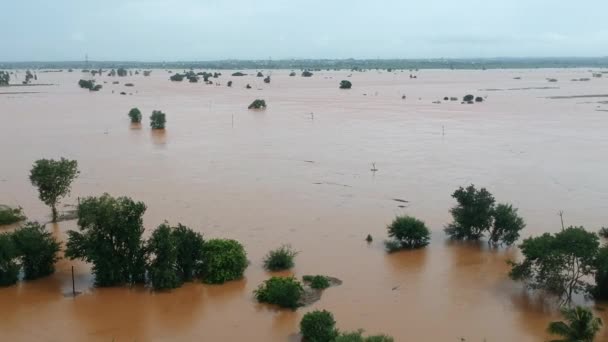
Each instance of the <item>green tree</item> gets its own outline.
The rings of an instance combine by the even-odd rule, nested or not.
[[[594,316],[590,309],[577,306],[574,308],[564,308],[561,312],[567,322],[559,321],[550,323],[547,330],[550,334],[562,336],[562,338],[550,341],[553,342],[593,342],[596,334],[598,333],[602,325],[602,320],[599,318]]]
[[[265,100],[261,99],[255,99],[248,107],[248,109],[265,109],[267,106]]]
[[[493,225],[490,231],[489,242],[496,245],[503,243],[509,246],[518,240],[521,230],[525,228],[524,220],[518,216],[516,207],[515,209],[509,204],[498,204],[494,209],[492,214],[493,216]]]
[[[35,161],[30,173],[30,180],[33,185],[38,188],[40,201],[41,200],[52,209],[52,221],[56,222],[58,215],[56,207],[60,199],[70,194],[70,186],[79,173],[77,166],[77,161],[61,158],[59,161],[51,159],[43,159]]]
[[[342,89],[351,89],[352,87],[352,83],[350,81],[346,80],[341,80],[339,88]]]
[[[19,254],[19,258],[23,267],[25,279],[30,280],[47,276],[55,272],[55,263],[58,259],[58,253],[60,249],[60,245],[50,232],[46,231],[44,226],[36,222],[27,222],[24,226],[16,230],[12,235],[14,242]]]
[[[167,223],[163,223],[155,229],[147,242],[147,250],[149,261],[147,268],[150,281],[154,289],[159,290],[171,289],[178,287],[183,283],[182,278],[178,275],[177,262],[178,249],[177,240],[174,235],[171,228]]]
[[[594,298],[600,300],[604,300],[608,299],[608,244],[599,249],[595,262],[595,286],[591,288],[591,292]]]
[[[553,235],[546,233],[540,236],[525,239],[520,246],[524,259],[521,263],[510,262],[511,266],[510,277],[515,280],[523,280],[530,289],[543,290],[556,294],[563,304],[570,302],[574,293],[581,292],[589,287],[585,280],[593,273],[599,246],[599,239],[595,233],[588,232],[582,227],[569,227]]]
[[[335,327],[336,322],[331,312],[324,310],[315,310],[304,315],[300,322],[300,331],[305,341],[312,342],[332,342],[338,335],[338,331]]]
[[[128,115],[130,118],[132,123],[140,123],[142,118],[142,116],[141,111],[137,108],[133,108],[129,111]]]
[[[154,110],[151,115],[150,118],[150,124],[152,129],[164,129],[165,127],[166,120],[166,116],[163,112],[158,110]]]
[[[197,272],[201,269],[203,261],[203,255],[204,243],[203,236],[199,233],[195,232],[188,227],[178,223],[178,226],[173,228],[172,233],[173,236],[177,245],[177,256],[176,263],[178,272],[181,278],[185,281],[189,281],[198,276]]]
[[[400,243],[400,247],[406,249],[419,248],[428,245],[430,238],[430,232],[423,221],[410,216],[400,216],[395,218],[393,222],[387,227],[389,237],[396,239]]]
[[[272,250],[264,257],[264,268],[271,271],[277,271],[291,269],[294,265],[294,258],[299,253],[292,249],[290,245],[284,245],[274,250]]]
[[[247,260],[245,251],[243,247],[238,241],[226,239],[211,239],[204,243],[202,258],[203,262],[200,272],[204,282],[214,284],[220,284],[225,282],[242,278],[247,265]]]
[[[100,197],[89,197],[82,200],[78,207],[78,225],[81,231],[68,231],[68,240],[65,255],[71,259],[80,259],[92,263],[96,286],[112,286],[145,282],[145,250],[142,235],[144,231],[143,222],[143,215],[146,209],[145,203],[136,202],[127,197],[114,198],[106,193]]]
[[[304,77],[310,77],[314,74],[313,73],[307,70],[305,70],[302,74],[301,76]]]
[[[127,70],[124,68],[118,68],[117,71],[117,75],[121,77],[127,76]]]
[[[254,292],[255,297],[259,302],[277,305],[284,308],[290,308],[294,309],[300,306],[300,300],[304,293],[303,285],[294,277],[273,277],[260,284],[259,286]]]
[[[9,72],[5,71],[0,71],[0,86],[8,86],[10,81],[10,76]]]
[[[9,286],[15,284],[18,280],[19,273],[18,256],[18,250],[10,233],[0,233],[0,286]]]
[[[451,237],[455,239],[461,239],[476,240],[482,238],[485,231],[490,228],[492,221],[493,208],[495,201],[494,197],[484,188],[477,190],[472,184],[465,189],[461,187],[454,192],[452,196],[459,203],[449,211],[453,217],[454,221],[445,228],[445,232]]]

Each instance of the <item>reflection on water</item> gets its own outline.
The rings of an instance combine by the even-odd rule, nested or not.
[[[507,260],[520,257],[516,248],[491,248],[485,243],[447,243],[441,229],[448,221],[453,189],[473,183],[487,187],[497,198],[514,204],[528,223],[523,237],[558,230],[560,225],[556,212],[564,209],[567,222],[595,229],[605,223],[608,194],[608,166],[600,156],[608,155],[607,116],[595,111],[594,104],[567,100],[551,100],[544,97],[602,92],[606,80],[564,83],[559,88],[486,93],[475,89],[541,87],[556,73],[567,79],[584,77],[586,70],[527,70],[525,79],[514,81],[511,70],[461,71],[422,70],[414,85],[406,74],[356,73],[351,78],[358,88],[344,93],[335,82],[346,75],[320,72],[310,79],[290,78],[287,72],[275,71],[272,85],[258,91],[270,106],[262,113],[246,110],[254,94],[243,87],[256,81],[255,74],[234,80],[233,88],[169,82],[164,71],[154,71],[150,77],[137,77],[138,93],[129,98],[111,93],[111,85],[94,94],[73,91],[79,75],[67,73],[45,73],[56,86],[44,88],[45,96],[25,94],[22,98],[0,96],[0,115],[10,115],[11,125],[0,125],[0,203],[23,207],[28,218],[48,222],[49,208],[40,202],[27,177],[34,159],[65,157],[78,160],[81,174],[64,204],[75,204],[78,197],[102,194],[127,195],[146,203],[145,225],[149,230],[165,220],[184,223],[208,237],[238,238],[245,246],[251,263],[243,280],[218,286],[190,283],[169,292],[155,293],[144,287],[95,289],[89,264],[61,258],[52,277],[0,289],[0,340],[15,341],[276,341],[297,340],[298,323],[304,313],[318,308],[333,311],[340,329],[392,334],[399,341],[509,341],[529,342],[547,340],[546,323],[560,317],[550,299],[530,292],[508,278]],[[343,285],[325,290],[321,300],[308,307],[287,311],[255,304],[252,291],[271,275],[327,274],[342,279]],[[381,246],[391,219],[403,212],[423,219],[433,231],[431,244],[425,249],[386,254]],[[170,152],[168,131],[128,124],[125,114],[133,105],[135,99],[144,113],[158,108],[171,114]],[[298,252],[295,269],[284,273],[267,273],[261,263],[269,249],[290,242]],[[436,99],[470,93],[489,96],[482,104],[432,103]],[[53,235],[65,243],[67,229],[77,229],[75,220],[46,225]],[[75,269],[76,298],[63,297],[72,290],[71,268]],[[369,233],[375,238],[370,245],[363,240]],[[419,100],[402,102],[401,95]],[[608,312],[597,311],[608,322]],[[375,162],[378,172],[369,171]],[[608,340],[607,328],[601,337]]]

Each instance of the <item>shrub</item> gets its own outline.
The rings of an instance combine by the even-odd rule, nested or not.
[[[329,287],[330,287],[330,283],[327,277],[326,276],[318,275],[306,275],[304,276],[303,277],[303,281],[310,283],[310,287],[314,289],[325,289]]]
[[[251,89],[252,88],[249,83],[248,85],[247,83],[246,88],[247,89]]]
[[[423,221],[422,221],[410,216],[399,216],[387,227],[389,236],[395,239],[400,243],[400,247],[410,249],[423,247],[429,244],[430,236],[430,232]]]
[[[469,102],[474,100],[474,95],[470,94],[463,96],[463,101],[465,102]]]
[[[132,123],[140,123],[142,118],[142,116],[141,111],[137,108],[133,108],[129,111],[128,115],[130,118]]]
[[[147,266],[148,276],[154,289],[158,290],[169,289],[179,287],[182,283],[181,277],[178,276],[177,269],[177,242],[175,237],[172,233],[171,227],[168,224],[164,223],[156,228],[147,242],[146,250],[148,254],[148,258],[151,259]]]
[[[60,245],[52,235],[41,225],[36,222],[28,222],[23,227],[16,230],[13,234],[13,240],[18,251],[20,260],[23,267],[25,280],[35,279],[50,275],[55,271],[55,263],[58,259],[57,253],[60,251]]]
[[[184,77],[184,75],[177,73],[169,77],[171,81],[179,82],[183,81]]]
[[[0,233],[0,286],[9,286],[14,284],[18,281],[19,271],[19,266],[17,263],[18,251],[10,233]]]
[[[81,88],[92,90],[95,86],[95,81],[93,80],[88,80],[80,79],[78,83]]]
[[[150,118],[150,125],[152,129],[164,129],[165,127],[166,120],[166,116],[163,112],[158,110],[154,110],[151,115]]]
[[[304,77],[310,77],[314,74],[313,73],[307,70],[303,72],[301,76]]]
[[[246,253],[243,247],[238,241],[226,239],[212,239],[204,243],[202,257],[203,262],[201,268],[200,273],[205,283],[220,284],[229,281],[242,278],[247,265]]]
[[[199,79],[197,79],[199,78],[195,76],[191,76],[189,77],[188,78],[189,82],[192,83],[197,83]]]
[[[300,323],[300,330],[304,340],[311,342],[332,342],[338,335],[338,331],[335,327],[336,322],[331,312],[324,310],[315,310],[304,315]]]
[[[375,335],[364,337],[362,328],[355,332],[342,332],[331,342],[393,342],[394,340],[393,338],[387,335],[381,334],[383,335]]]
[[[483,98],[481,97],[475,97],[475,102],[483,102]]]
[[[270,76],[266,76],[268,77],[264,78],[264,82],[268,84],[269,84],[271,80]]]
[[[77,177],[79,173],[76,160],[70,160],[62,158],[58,161],[51,159],[42,159],[35,162],[31,170],[29,179],[34,186],[38,188],[40,201],[41,200],[52,209],[52,221],[56,222],[58,215],[56,205],[62,197],[69,195],[71,183]]]
[[[143,222],[143,215],[146,209],[145,203],[136,202],[127,197],[114,198],[106,193],[100,197],[89,197],[81,200],[78,206],[78,225],[81,231],[68,231],[68,241],[65,256],[71,259],[80,259],[93,264],[93,272],[96,286],[110,286],[145,282],[145,250],[142,235],[144,231]]]
[[[293,277],[272,277],[263,283],[254,291],[255,297],[258,302],[273,304],[286,308],[290,308],[294,309],[299,306],[299,302],[304,292],[302,285]]]
[[[228,87],[232,87],[232,83],[234,83],[232,81],[228,81],[227,84]]]
[[[351,89],[352,85],[352,83],[350,81],[346,80],[341,80],[339,88],[342,89]]]
[[[284,245],[279,248],[271,251],[265,256],[264,261],[264,267],[268,270],[273,271],[286,270],[292,268],[294,265],[294,258],[298,253],[292,249],[290,245]]]
[[[245,76],[246,74],[242,72],[236,72],[231,75],[233,76],[239,77],[241,76]]]
[[[267,107],[265,101],[266,100],[259,99],[255,99],[248,107],[248,109],[264,109]]]
[[[175,239],[175,242],[177,246],[177,253],[176,264],[179,275],[183,278],[184,281],[189,281],[195,277],[203,262],[203,255],[204,243],[203,236],[199,233],[194,231],[188,227],[178,223],[178,226],[173,229],[172,234]]]
[[[25,215],[24,215],[21,207],[15,208],[11,208],[7,206],[0,205],[0,225],[6,225],[11,224],[22,221],[26,219]]]
[[[292,71],[293,72],[290,72],[289,76],[291,77],[296,76],[296,73]]]
[[[257,77],[264,77],[263,73],[262,72],[258,72],[256,76]]]

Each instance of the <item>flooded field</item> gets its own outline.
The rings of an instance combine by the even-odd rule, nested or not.
[[[103,90],[93,93],[78,87],[81,72],[39,73],[37,82],[51,85],[0,88],[0,203],[23,207],[28,218],[48,222],[50,213],[27,178],[35,159],[65,157],[78,160],[81,173],[64,204],[76,204],[78,197],[107,193],[130,196],[147,204],[145,224],[148,231],[164,221],[185,224],[209,237],[235,238],[244,244],[251,262],[243,280],[216,287],[193,282],[167,293],[154,293],[143,287],[93,289],[89,264],[62,259],[54,276],[0,289],[0,341],[294,341],[302,314],[318,308],[332,311],[340,329],[390,334],[398,341],[541,341],[549,338],[545,331],[548,322],[560,318],[552,301],[530,293],[508,278],[507,260],[520,257],[516,248],[493,250],[486,245],[449,242],[442,231],[451,218],[447,210],[455,204],[450,195],[458,186],[483,185],[501,201],[513,203],[527,222],[524,237],[561,229],[558,211],[563,210],[565,225],[582,225],[593,232],[608,223],[608,77],[571,81],[592,76],[588,69],[471,71],[420,70],[412,80],[407,72],[361,72],[316,72],[312,78],[288,77],[289,70],[271,70],[271,84],[266,84],[251,71],[247,77],[231,77],[227,71],[217,80],[222,86],[170,81],[166,70],[154,70],[150,76],[96,77]],[[326,290],[320,301],[296,311],[279,310],[254,302],[252,291],[270,275],[261,266],[265,252],[288,242],[299,252],[293,274],[326,274],[342,279],[343,285]],[[424,220],[432,230],[432,242],[426,249],[388,254],[382,249],[387,225],[396,215],[408,213]],[[148,117],[155,108],[167,113],[167,129],[162,133],[150,131]],[[47,225],[62,242],[68,230],[78,229],[74,220]],[[470,104],[442,100],[445,96],[461,98],[468,93],[487,98],[482,103]],[[131,107],[139,107],[145,116],[141,126],[131,126],[127,113]],[[246,110],[255,98],[266,99],[266,111]],[[72,265],[80,297],[70,298]],[[354,83],[351,90],[337,89],[343,78]],[[608,322],[608,313],[599,310],[608,303],[597,303],[597,314]],[[375,238],[370,245],[364,241],[368,233]],[[598,338],[608,340],[608,328]]]

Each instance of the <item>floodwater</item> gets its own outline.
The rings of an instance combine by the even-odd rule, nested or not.
[[[559,210],[563,210],[566,225],[583,225],[592,231],[608,223],[608,111],[605,97],[548,99],[552,96],[608,94],[608,77],[573,83],[572,78],[592,77],[587,69],[470,71],[422,70],[411,80],[408,72],[383,73],[317,72],[312,78],[288,77],[289,71],[273,71],[270,85],[253,76],[231,77],[227,71],[217,80],[223,86],[170,82],[166,70],[153,70],[151,77],[97,78],[104,87],[98,94],[78,88],[81,73],[38,73],[38,83],[54,84],[49,86],[5,88],[0,96],[0,203],[22,206],[30,219],[47,221],[50,210],[41,203],[28,180],[29,169],[36,158],[77,158],[81,172],[64,204],[75,204],[78,196],[108,194],[130,196],[147,204],[145,223],[148,232],[163,221],[182,222],[209,237],[235,238],[245,245],[251,263],[243,280],[215,287],[193,282],[168,293],[154,293],[143,287],[93,289],[89,264],[61,259],[55,276],[0,289],[0,341],[294,341],[302,314],[318,308],[332,311],[340,329],[392,334],[399,341],[542,341],[550,337],[544,332],[548,322],[559,317],[551,300],[531,293],[509,279],[507,260],[520,257],[516,249],[491,250],[485,245],[447,242],[441,228],[450,221],[451,192],[470,183],[487,187],[499,201],[513,203],[527,222],[526,236],[560,230]],[[293,312],[256,304],[251,293],[269,275],[261,266],[265,252],[287,242],[298,250],[294,275],[325,274],[342,279],[344,285],[326,290],[319,302]],[[432,230],[432,243],[426,249],[386,255],[382,246],[387,224],[398,214],[410,214],[424,220]],[[148,115],[157,108],[167,113],[167,129],[162,133],[150,131]],[[485,102],[471,105],[443,101],[443,96],[461,97],[468,93],[487,97]],[[68,230],[77,228],[74,220],[46,226],[63,242]],[[142,126],[131,126],[126,113],[133,107],[139,107],[145,115]],[[266,111],[251,111],[246,108],[256,98],[266,99]],[[71,266],[75,268],[77,290],[84,294],[71,298]],[[354,88],[340,91],[337,85],[342,78],[351,80]],[[370,245],[363,240],[368,233],[375,238]],[[231,89],[224,85],[230,78],[234,83]],[[599,340],[608,339],[605,328]],[[597,311],[607,322],[608,315]]]

